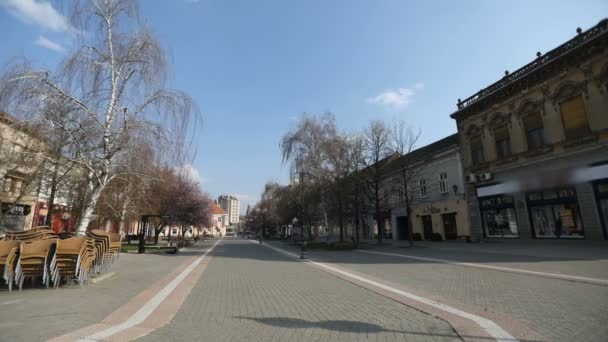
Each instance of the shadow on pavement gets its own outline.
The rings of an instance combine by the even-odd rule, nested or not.
[[[387,329],[379,325],[371,323],[357,321],[343,320],[310,321],[296,318],[278,317],[264,317],[260,318],[241,316],[236,316],[233,318],[250,320],[262,324],[280,328],[299,329],[312,329],[316,328],[333,331],[355,333],[366,334],[370,334],[386,332],[408,335],[416,335],[453,338],[459,340],[463,337],[481,340],[494,340],[496,339],[479,336],[463,336],[459,335],[455,332],[451,334],[423,332]],[[525,340],[520,342],[541,342],[539,341]]]

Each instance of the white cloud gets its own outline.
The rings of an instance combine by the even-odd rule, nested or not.
[[[66,17],[57,11],[50,2],[46,1],[26,0],[0,0],[0,3],[14,16],[26,23],[35,24],[47,29],[58,32],[70,31],[71,28]]]
[[[64,53],[65,52],[65,48],[59,44],[50,40],[45,37],[41,35],[38,39],[34,41],[34,43],[40,46],[60,53]]]
[[[199,172],[193,165],[188,163],[174,168],[177,173],[186,177],[192,180],[201,184],[205,183],[208,180],[200,176]]]
[[[242,200],[250,199],[251,197],[250,195],[246,194],[237,193],[233,195],[239,199],[239,200],[244,201]]]
[[[409,88],[398,88],[394,90],[387,90],[373,97],[368,98],[367,102],[372,104],[376,104],[388,107],[399,108],[404,108],[413,102],[413,99],[416,94],[418,90],[422,90],[425,86],[421,83],[416,83],[413,87]]]

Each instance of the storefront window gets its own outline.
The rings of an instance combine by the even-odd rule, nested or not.
[[[574,188],[562,188],[562,189],[543,191],[544,192],[527,193],[530,215],[535,237],[540,238],[555,238],[566,237],[579,238],[584,237],[584,232],[582,224],[581,217]]]
[[[597,197],[599,204],[599,208],[602,221],[604,228],[605,237],[608,238],[608,180],[604,180],[599,182],[595,184]]]
[[[512,196],[502,196],[483,197],[479,199],[485,235],[488,237],[518,237],[519,235],[515,211],[514,204]]]

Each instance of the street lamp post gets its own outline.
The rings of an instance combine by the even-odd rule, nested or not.
[[[304,238],[304,228],[303,223],[302,221],[300,226],[301,230],[301,250],[300,259],[305,259],[306,257],[306,242]],[[292,221],[293,225],[296,226],[296,225],[298,222],[298,221],[297,217],[294,217]]]
[[[300,259],[305,259],[306,255],[306,241],[304,231],[304,211],[305,213],[304,204],[304,176],[309,176],[309,177],[313,176],[309,173],[300,169],[299,165],[297,169],[294,174],[298,174],[300,178],[301,202],[301,214],[302,216],[300,221],[301,233],[302,242],[301,247],[301,252]],[[293,219],[297,222],[297,218]]]
[[[249,222],[247,229],[249,233],[249,238],[251,238],[250,232],[251,234],[251,228],[253,224],[253,218],[249,217],[248,220],[248,224]]]
[[[263,242],[263,234],[264,214],[266,213],[266,209],[255,208],[258,213],[261,213],[261,220],[260,227],[258,231],[259,235],[259,243],[262,244]]]

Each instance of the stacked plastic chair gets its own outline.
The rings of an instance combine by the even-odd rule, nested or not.
[[[48,288],[51,281],[54,287],[58,287],[63,279],[68,283],[73,279],[77,279],[80,285],[87,284],[92,275],[106,273],[119,256],[121,247],[121,235],[108,233],[102,230],[93,230],[88,232],[86,237],[72,237],[68,235],[60,235],[68,238],[62,239],[47,227],[37,227],[31,230],[19,232],[9,232],[4,236],[4,240],[0,240],[0,271],[11,292],[14,283],[21,291],[26,278],[34,279],[41,277],[44,285]]]
[[[33,278],[42,276],[42,282],[48,289],[50,278],[49,266],[50,262],[50,256],[58,239],[46,239],[35,242],[27,243],[21,242],[19,249],[19,256],[15,270],[15,284],[18,285],[20,292],[22,289],[23,283],[26,277]]]
[[[111,234],[102,230],[92,230],[86,233],[88,237],[94,240],[95,250],[96,254],[95,259],[94,269],[96,273],[105,273],[109,271],[111,265],[119,256],[121,244],[121,238],[119,234]]]
[[[20,241],[12,240],[7,240],[5,241],[0,241],[0,270],[3,274],[3,278],[8,287],[10,293],[11,292],[14,278],[15,262],[17,260],[19,247],[21,243]]]
[[[4,240],[15,240],[27,242],[31,242],[48,239],[55,239],[59,236],[52,230],[47,227],[37,227],[30,230],[17,232],[7,232]]]
[[[90,262],[88,260],[90,256],[87,243],[89,239],[86,237],[76,237],[57,241],[55,251],[50,266],[51,279],[55,287],[59,287],[62,275],[68,284],[72,278],[78,277],[81,286],[87,279],[85,274],[88,274]]]

